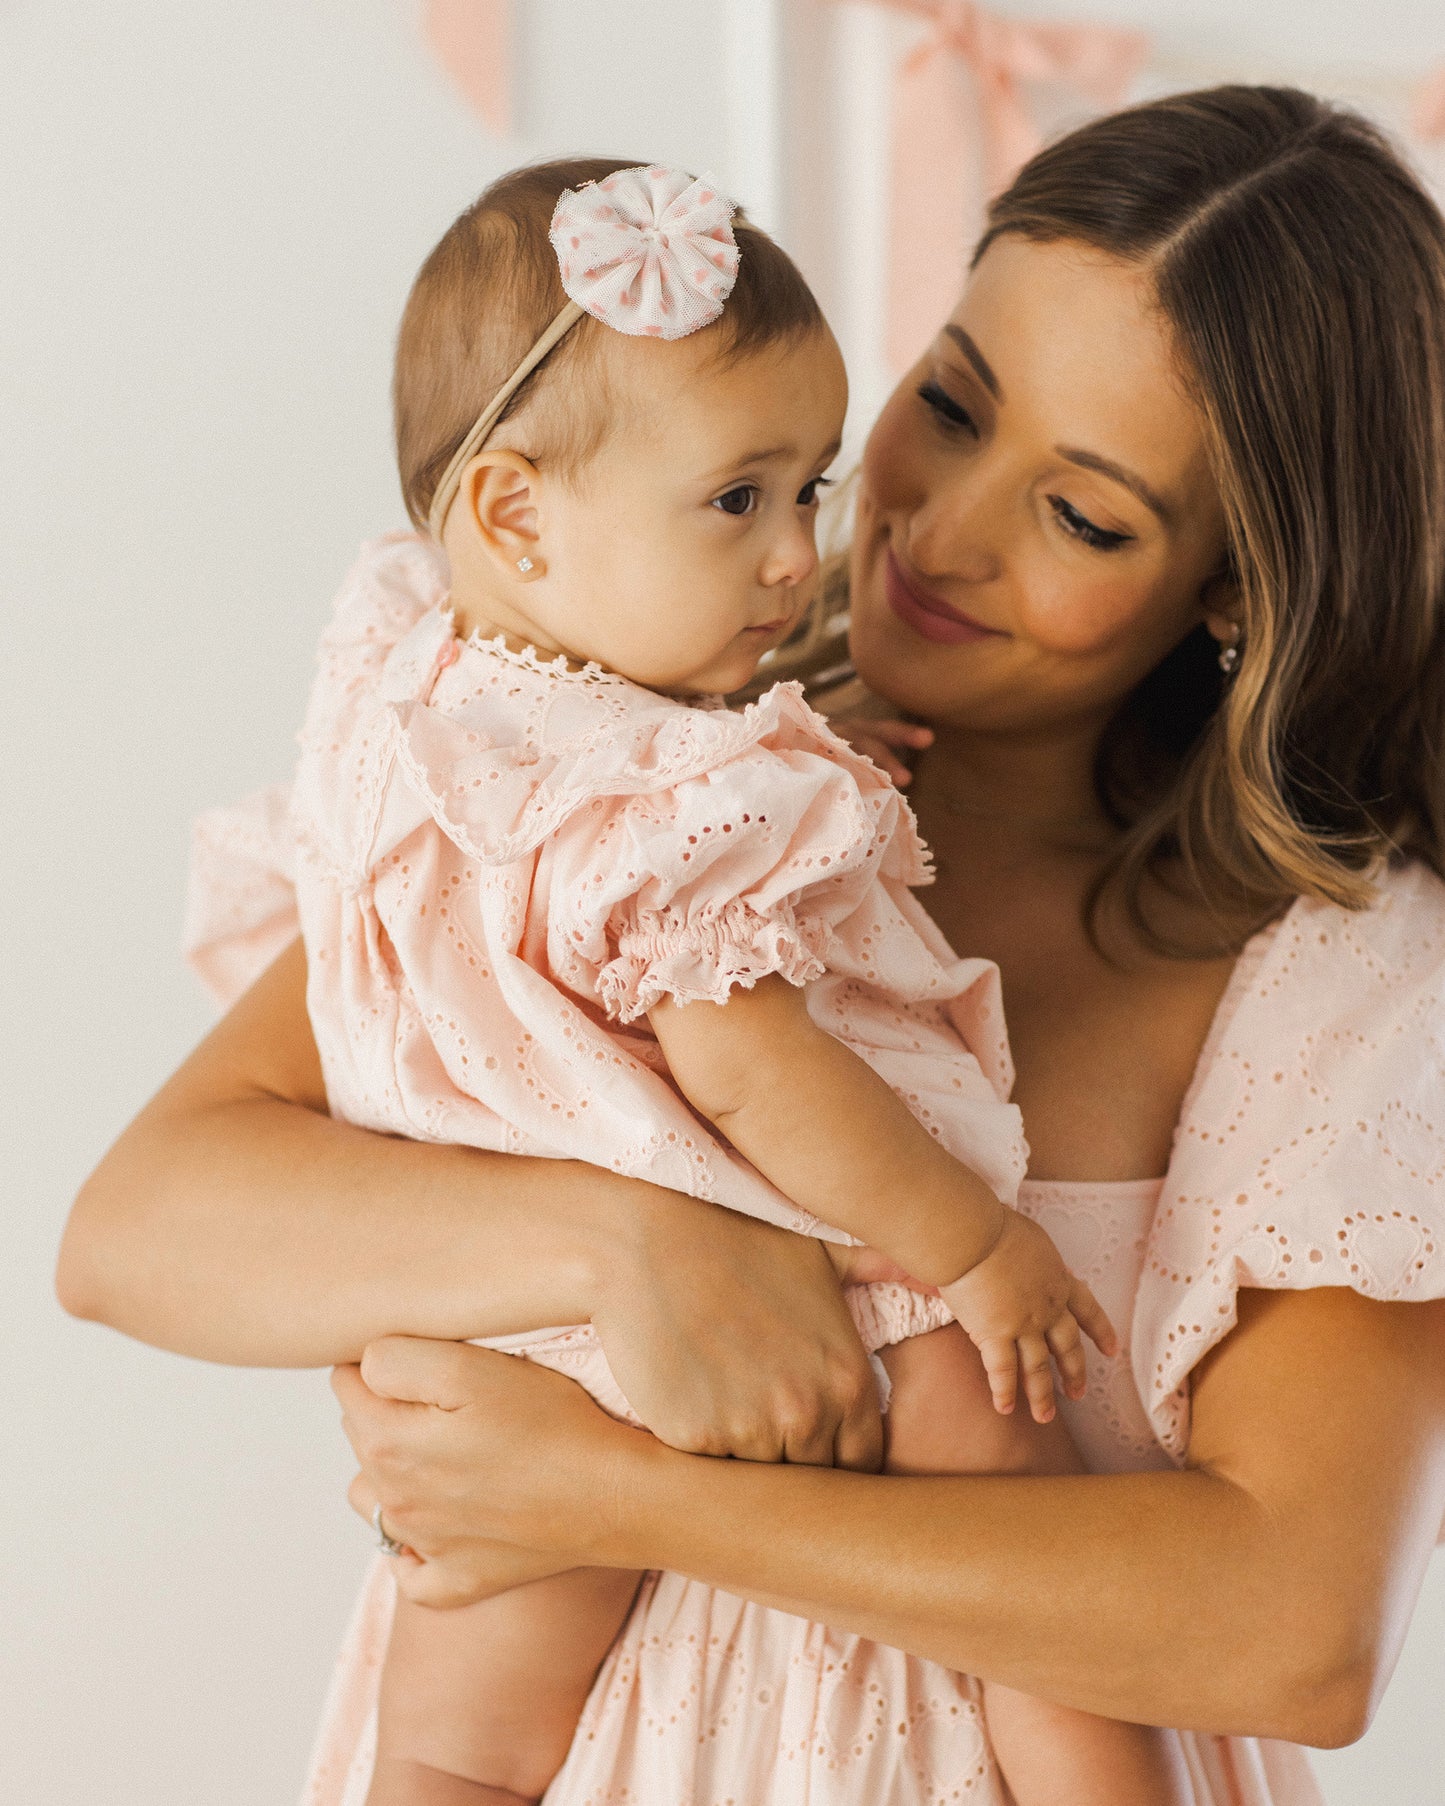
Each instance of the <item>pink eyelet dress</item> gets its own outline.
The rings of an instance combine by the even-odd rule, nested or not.
[[[787,685],[739,713],[674,705],[593,669],[578,673],[451,635],[441,570],[425,541],[397,535],[368,547],[343,588],[323,649],[293,795],[275,789],[198,823],[186,939],[191,961],[222,1002],[237,994],[303,927],[308,947],[310,1008],[334,1113],[395,1134],[608,1164],[802,1231],[828,1234],[714,1138],[672,1090],[640,1015],[660,996],[720,996],[768,971],[808,984],[813,1015],[876,1066],[939,1138],[1012,1198],[1023,1158],[993,967],[954,958],[907,889],[927,874],[906,808],[872,767],[836,740]],[[1243,953],[1200,1060],[1164,1179],[1129,1184],[1033,1184],[1016,1193],[1119,1325],[1126,1346],[1110,1361],[1091,1348],[1088,1396],[1065,1411],[1087,1462],[1100,1473],[1169,1468],[1186,1454],[1189,1371],[1234,1324],[1237,1288],[1345,1285],[1382,1299],[1445,1296],[1445,887],[1417,866],[1386,873],[1377,905],[1357,915],[1302,901]],[[941,1806],[1007,1806],[972,1678],[669,1573],[650,1576],[596,1683],[546,1806]],[[395,1594],[388,1563],[377,1558],[344,1641],[304,1795],[305,1806],[363,1806],[374,1750],[376,1692]],[[1319,1806],[1305,1752],[1283,1743],[1182,1733],[1198,1806]],[[589,1329],[567,1328],[495,1343],[572,1374],[617,1415],[632,1416]],[[882,1285],[849,1292],[864,1343],[874,1349],[947,1320],[938,1303]]]

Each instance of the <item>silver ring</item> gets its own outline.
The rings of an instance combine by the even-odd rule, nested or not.
[[[371,1523],[377,1538],[377,1544],[381,1552],[388,1557],[393,1557],[403,1553],[404,1545],[391,1537],[385,1529],[382,1519],[382,1508],[379,1501],[372,1512]]]

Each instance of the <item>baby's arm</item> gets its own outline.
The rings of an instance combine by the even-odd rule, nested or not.
[[[935,1142],[895,1093],[867,1064],[811,1020],[802,989],[770,976],[748,991],[735,990],[725,1004],[663,1002],[649,1016],[675,1081],[689,1101],[786,1196],[821,1219],[879,1249],[919,1281],[936,1286],[981,1350],[998,1409],[1013,1409],[1020,1355],[1033,1415],[1045,1422],[1054,1410],[1050,1350],[1071,1396],[1082,1392],[1084,1365],[1078,1323],[1109,1353],[1113,1347],[1112,1329],[1084,1284],[1072,1278],[1045,1232],[1000,1202],[983,1181]]]

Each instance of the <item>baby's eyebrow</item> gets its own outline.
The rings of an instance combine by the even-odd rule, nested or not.
[[[709,479],[716,479],[751,466],[771,462],[791,460],[799,455],[800,447],[794,443],[787,443],[749,452],[729,461],[709,474]],[[840,437],[830,442],[821,452],[817,461],[821,463],[831,462],[839,453],[842,441]]]

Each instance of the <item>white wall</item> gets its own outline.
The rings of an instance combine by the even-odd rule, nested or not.
[[[8,1177],[0,1338],[0,1798],[39,1805],[244,1806],[290,1799],[367,1537],[341,1501],[350,1465],[320,1376],[223,1372],[163,1356],[63,1318],[48,1294],[53,1252],[69,1197],[108,1141],[204,1028],[208,1013],[175,958],[187,825],[195,809],[285,772],[319,618],[356,541],[400,519],[387,442],[387,374],[393,326],[415,263],[457,209],[503,165],[540,152],[615,148],[711,168],[805,248],[806,219],[788,211],[784,144],[800,121],[780,98],[755,116],[737,101],[770,65],[769,0],[523,0],[521,140],[490,144],[422,50],[409,0],[134,0],[0,3],[0,694],[9,875],[0,897],[4,1021],[12,1026],[2,1102]],[[1340,6],[1115,0],[1114,15],[1150,19],[1220,55],[1257,43],[1278,57],[1305,35],[1326,61],[1445,52],[1439,0]],[[1333,1804],[1422,1806],[1445,1795],[1439,1699],[1445,1603],[1437,1572],[1396,1685],[1371,1738],[1326,1765]],[[828,52],[852,86],[855,131],[838,145],[866,183],[880,118],[855,57],[879,42],[877,23],[851,13]],[[833,274],[853,342],[864,343],[877,307]]]

